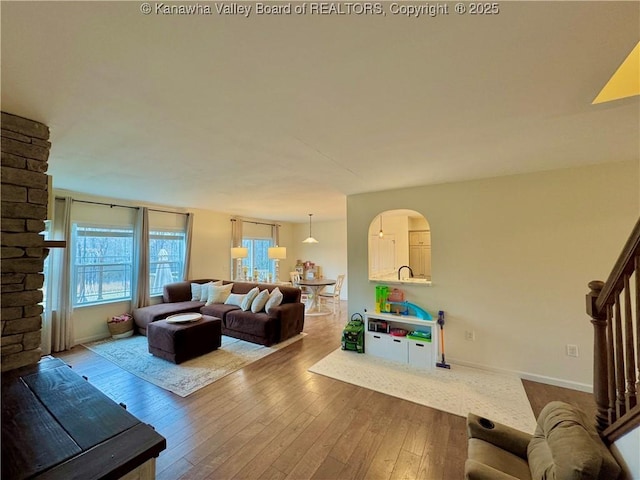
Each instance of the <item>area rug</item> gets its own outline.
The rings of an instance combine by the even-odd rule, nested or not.
[[[423,370],[368,355],[364,355],[338,349],[312,366],[309,371],[433,408],[464,417],[470,412],[483,416],[526,432],[532,433],[535,429],[535,418],[521,381],[517,376],[511,376],[462,366],[452,365],[450,370],[437,368],[430,370]]]
[[[267,347],[229,337],[222,336],[222,345],[218,350],[177,365],[163,359],[154,356],[148,352],[147,338],[139,335],[117,340],[111,339],[85,344],[85,347],[117,365],[121,368],[145,380],[182,397],[186,397],[196,391],[245,366],[277,351],[303,338],[306,334],[302,333],[276,345]]]

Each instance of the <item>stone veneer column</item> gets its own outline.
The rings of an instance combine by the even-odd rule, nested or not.
[[[50,148],[48,127],[37,122],[2,112],[1,117],[1,265],[1,329],[0,362],[2,372],[23,366],[37,363],[41,356],[41,328],[43,272],[44,260],[47,254],[42,233],[45,227],[48,199],[47,164]]]

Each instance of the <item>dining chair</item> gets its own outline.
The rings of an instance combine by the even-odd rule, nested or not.
[[[290,272],[290,281],[294,287],[300,288],[301,292],[301,301],[305,302],[309,300],[310,294],[307,288],[299,285],[301,278],[299,272],[295,271]]]
[[[346,275],[342,274],[337,276],[336,282],[333,286],[332,291],[328,292],[322,291],[319,295],[321,301],[331,300],[333,304],[333,313],[336,314],[336,307],[338,311],[341,309],[340,298],[340,293],[343,283],[345,276]]]

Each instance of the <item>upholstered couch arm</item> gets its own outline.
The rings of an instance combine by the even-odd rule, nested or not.
[[[302,332],[304,327],[304,311],[305,307],[303,303],[285,303],[273,308],[270,314],[276,316],[280,319],[280,324],[281,332],[280,341],[287,339]]]
[[[521,431],[500,423],[492,421],[469,412],[467,419],[467,428],[468,438],[476,438],[492,444],[527,460],[527,448],[533,436]]]
[[[518,478],[500,471],[485,464],[468,458],[465,463],[465,480],[520,480]]]

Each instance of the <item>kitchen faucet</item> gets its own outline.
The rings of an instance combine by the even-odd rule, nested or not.
[[[408,268],[409,270],[410,278],[413,278],[414,276],[413,272],[410,266],[406,265],[402,265],[404,266],[399,267],[398,272],[398,280],[402,279],[401,278],[401,270],[404,268]]]

